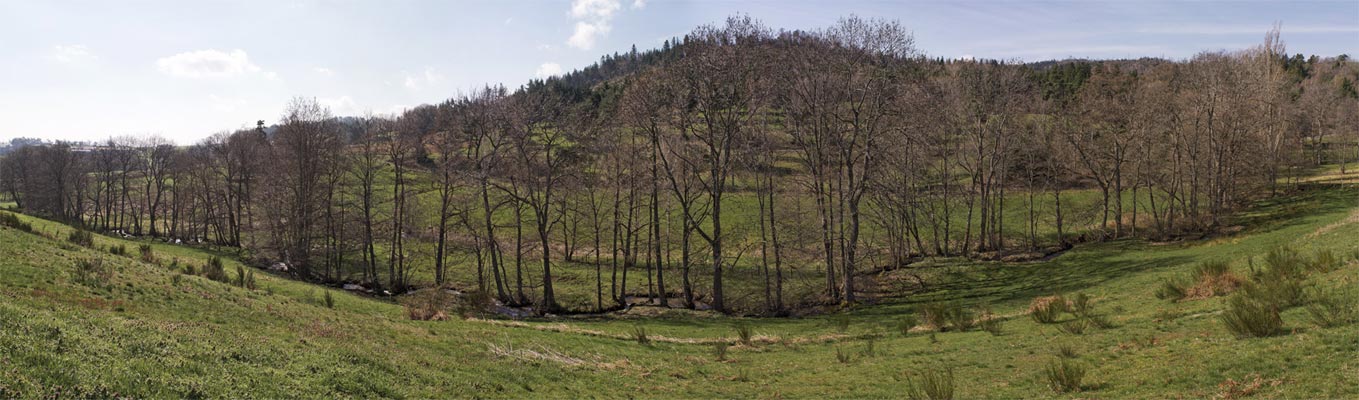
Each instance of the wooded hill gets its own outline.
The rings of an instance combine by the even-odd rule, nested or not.
[[[591,295],[575,312],[623,306],[631,296],[666,305],[774,315],[807,304],[856,303],[864,294],[864,271],[905,268],[921,257],[1002,257],[1051,253],[1080,242],[1139,237],[1161,240],[1202,237],[1224,231],[1234,212],[1253,200],[1290,191],[1303,171],[1322,163],[1354,160],[1359,119],[1359,65],[1345,57],[1289,57],[1276,29],[1250,50],[1203,52],[1188,60],[1070,61],[1029,64],[994,60],[950,61],[929,58],[916,48],[909,30],[896,22],[848,18],[820,31],[775,31],[748,17],[734,17],[648,51],[609,55],[592,67],[511,89],[492,87],[392,116],[338,118],[311,98],[293,99],[276,127],[218,133],[192,146],[176,146],[159,137],[116,138],[92,147],[59,143],[18,148],[0,161],[0,188],[21,210],[96,230],[239,248],[263,266],[282,262],[300,277],[400,292],[413,287],[472,282],[464,288],[511,305],[535,305],[540,312],[561,311],[554,268],[584,269],[590,281],[568,283]],[[820,282],[794,305],[785,300],[785,285],[793,274]],[[641,292],[628,284],[628,271],[645,274]],[[731,293],[726,277],[735,272],[740,293]]]

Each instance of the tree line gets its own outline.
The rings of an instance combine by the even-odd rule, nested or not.
[[[92,229],[241,248],[257,259],[287,263],[299,276],[326,282],[355,281],[396,291],[449,283],[460,270],[474,275],[475,290],[510,305],[536,305],[541,312],[559,312],[553,267],[572,266],[593,271],[594,310],[623,306],[630,296],[661,304],[763,313],[787,311],[784,286],[789,269],[812,271],[823,280],[816,303],[856,303],[866,271],[904,267],[920,257],[982,257],[1065,248],[1079,241],[1139,237],[1166,240],[1213,232],[1249,201],[1287,191],[1306,168],[1355,158],[1359,65],[1345,57],[1288,57],[1276,27],[1257,48],[1201,53],[1187,60],[1070,61],[1034,64],[988,60],[941,60],[920,54],[909,31],[895,21],[845,18],[829,29],[777,32],[748,17],[734,17],[648,51],[614,55],[575,75],[533,81],[515,90],[492,86],[395,115],[338,118],[312,99],[294,98],[277,124],[215,134],[187,147],[156,137],[120,137],[92,145],[57,143],[19,147],[0,160],[0,189],[21,209]],[[753,272],[761,289],[745,307],[729,304],[723,276],[736,268]],[[1097,226],[1071,226],[1071,195],[1094,192],[1097,199]],[[628,273],[645,275],[647,293],[628,293]],[[525,282],[528,269],[542,281]]]

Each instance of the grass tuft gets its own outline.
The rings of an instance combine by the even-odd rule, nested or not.
[[[1085,368],[1080,364],[1074,361],[1059,358],[1048,363],[1045,369],[1045,374],[1050,388],[1057,392],[1063,393],[1080,391],[1083,379],[1086,373]]]
[[[918,372],[915,377],[908,376],[906,389],[908,398],[915,400],[946,400],[954,398],[955,384],[952,368],[948,369],[929,369]]]

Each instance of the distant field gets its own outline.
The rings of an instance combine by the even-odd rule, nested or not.
[[[1164,280],[1187,276],[1200,262],[1227,261],[1232,272],[1245,276],[1272,247],[1288,246],[1307,256],[1328,250],[1344,259],[1339,270],[1307,274],[1309,290],[1337,290],[1351,304],[1358,302],[1359,192],[1353,186],[1315,185],[1298,194],[1258,205],[1240,221],[1248,227],[1242,234],[1198,242],[1155,244],[1131,240],[1081,246],[1047,262],[1000,264],[940,259],[919,269],[932,283],[929,291],[827,317],[747,319],[639,307],[624,315],[520,321],[494,320],[409,321],[398,304],[257,273],[258,289],[249,290],[182,273],[185,263],[201,267],[212,253],[153,242],[159,265],[135,260],[137,242],[96,236],[93,250],[65,242],[68,226],[24,216],[19,217],[55,240],[0,227],[0,372],[0,397],[622,397],[901,397],[922,371],[953,370],[957,398],[993,397],[1152,398],[1170,397],[1347,398],[1358,397],[1359,331],[1352,322],[1327,329],[1315,324],[1304,306],[1288,308],[1282,314],[1285,333],[1273,337],[1239,339],[1226,330],[1220,318],[1229,297],[1169,302],[1153,295]],[[1079,293],[1091,295],[1093,309],[1111,324],[1075,335],[1031,319],[1025,312],[1034,296]],[[955,302],[964,307],[985,307],[1001,320],[998,336],[981,330],[937,332],[920,325],[903,335],[900,322],[932,302]],[[1044,370],[1062,351],[1087,371],[1078,393],[1058,394],[1051,389]],[[112,276],[97,282],[79,279],[75,261],[99,258],[113,266]],[[563,282],[574,282],[586,267],[562,268]],[[741,345],[735,326],[750,326],[753,342]],[[111,256],[107,248],[125,244],[134,257]],[[234,278],[237,262],[226,256],[224,269]],[[563,284],[574,300],[583,285]],[[716,342],[731,344],[719,361]],[[650,344],[637,343],[638,329],[645,331]],[[325,293],[331,293],[334,309],[325,306]]]

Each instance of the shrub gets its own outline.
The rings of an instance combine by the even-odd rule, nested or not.
[[[930,303],[922,306],[920,311],[921,317],[925,324],[937,330],[942,330],[946,327],[948,319],[947,311],[945,305],[941,303]]]
[[[244,268],[240,265],[236,265],[236,273],[237,277],[236,282],[237,286],[242,287],[242,288],[246,287],[246,274]]]
[[[1185,299],[1204,299],[1228,294],[1236,290],[1241,286],[1243,279],[1231,272],[1228,263],[1220,261],[1210,261],[1198,264],[1192,275],[1192,284],[1182,286],[1182,296],[1174,300]],[[1162,287],[1162,291],[1172,292],[1174,290]]]
[[[642,324],[637,324],[633,326],[632,334],[632,338],[640,344],[645,345],[650,345],[650,339],[647,330]]]
[[[1079,357],[1079,355],[1075,347],[1068,343],[1062,343],[1057,346],[1055,353],[1060,357],[1073,359]]]
[[[440,321],[449,319],[445,310],[450,308],[454,301],[453,296],[445,291],[438,289],[425,289],[400,297],[398,301],[406,311],[409,319],[425,321]]]
[[[12,213],[0,213],[0,225],[6,226],[28,233],[32,233],[33,229],[31,224],[24,222],[18,218],[18,216]]]
[[[1069,312],[1080,318],[1088,318],[1092,313],[1092,307],[1090,303],[1090,297],[1083,293],[1077,293],[1069,302]]]
[[[254,277],[253,270],[249,270],[246,274],[245,284],[244,287],[248,289],[252,290],[256,289],[256,285]]]
[[[1282,321],[1277,307],[1267,302],[1243,294],[1232,297],[1228,302],[1228,307],[1220,318],[1230,331],[1240,338],[1271,336],[1282,332]]]
[[[324,294],[324,302],[326,307],[333,309],[334,307],[334,299],[330,290],[326,290]]]
[[[138,246],[140,256],[142,261],[148,263],[156,263],[156,258],[152,246],[148,244],[142,244]]]
[[[1162,300],[1177,301],[1183,299],[1187,296],[1187,288],[1189,285],[1179,280],[1165,279],[1154,294],[1157,298]]]
[[[1353,323],[1359,315],[1359,310],[1355,301],[1344,298],[1337,293],[1317,291],[1306,308],[1311,321],[1319,327],[1328,328]]]
[[[973,328],[977,321],[972,311],[957,304],[954,303],[949,306],[948,320],[953,327],[960,331],[967,331]]]
[[[907,397],[913,400],[946,400],[954,398],[954,378],[952,369],[930,369],[919,372],[917,377],[907,377]]]
[[[1082,318],[1077,318],[1058,325],[1059,330],[1065,333],[1076,335],[1080,335],[1085,333],[1091,325],[1090,319]]]
[[[1270,250],[1263,259],[1268,268],[1262,271],[1256,271],[1253,277],[1257,280],[1287,278],[1299,278],[1303,276],[1305,267],[1309,263],[1293,249],[1289,248],[1276,247]]]
[[[748,346],[752,345],[752,340],[753,334],[751,326],[747,323],[742,322],[735,325],[735,330],[739,339],[741,343]]]
[[[977,321],[977,325],[983,330],[995,336],[1000,336],[1003,332],[1002,322],[1001,318],[995,315],[989,310],[983,309]]]
[[[851,361],[851,357],[849,353],[844,352],[841,347],[838,346],[835,348],[836,352],[836,358],[839,363],[848,363]]]
[[[911,329],[918,324],[918,317],[913,314],[907,314],[898,319],[897,324],[897,328],[902,335],[905,336],[909,335]]]
[[[122,256],[126,256],[127,252],[126,247],[127,246],[119,244],[120,245],[113,245],[109,247],[109,251],[111,255]]]
[[[713,354],[717,361],[726,361],[728,352],[729,344],[725,342],[718,342],[714,343],[713,350]]]
[[[177,286],[178,285],[179,285],[182,279],[183,275],[182,273],[176,273],[176,274],[172,276],[172,284]]]
[[[1067,301],[1060,295],[1038,297],[1032,300],[1028,311],[1035,322],[1046,324],[1055,323],[1059,318],[1061,313],[1065,312],[1069,309]]]
[[[76,229],[70,232],[67,237],[68,241],[75,244],[86,247],[93,247],[93,235],[91,232]]]
[[[1279,277],[1279,279],[1268,279],[1256,282],[1250,282],[1243,286],[1242,294],[1247,297],[1255,299],[1282,309],[1302,305],[1306,300],[1304,282],[1297,278],[1289,278]]]
[[[202,271],[204,277],[214,281],[225,283],[229,283],[229,279],[224,269],[223,263],[219,257],[211,256]]]
[[[113,270],[112,265],[107,265],[102,258],[94,258],[77,260],[74,273],[76,281],[82,284],[90,286],[101,287],[107,285],[113,275]]]
[[[876,345],[876,339],[873,337],[869,337],[865,342],[865,347],[863,353],[863,355],[867,357],[873,357],[876,353],[875,349]]]
[[[1046,375],[1049,385],[1054,391],[1061,392],[1073,392],[1081,390],[1081,383],[1086,372],[1084,367],[1076,362],[1060,358],[1053,361],[1049,362],[1045,369]]]

